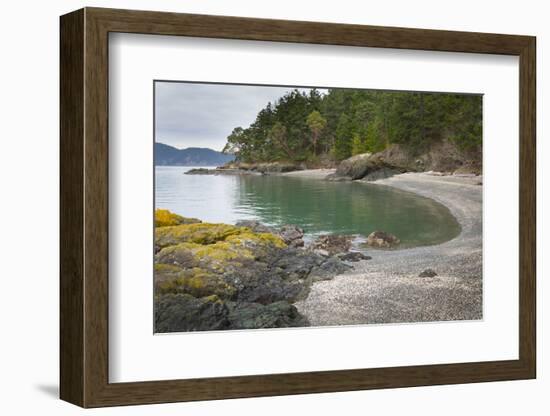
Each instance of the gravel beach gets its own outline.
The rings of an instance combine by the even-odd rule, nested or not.
[[[459,236],[443,244],[399,250],[368,250],[373,259],[355,263],[353,272],[337,276],[332,280],[314,283],[308,298],[295,304],[299,311],[308,318],[312,326],[465,320],[482,320],[482,194],[481,177],[438,176],[427,173],[407,173],[370,183],[397,188],[431,198],[446,206],[460,223],[462,230]],[[288,175],[321,179],[331,170],[294,172]],[[420,272],[430,268],[438,274],[434,277],[419,277]]]

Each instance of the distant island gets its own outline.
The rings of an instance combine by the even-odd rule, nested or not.
[[[234,160],[234,155],[225,154],[208,148],[201,148],[191,147],[183,149],[179,149],[156,141],[154,151],[155,166],[219,166]]]

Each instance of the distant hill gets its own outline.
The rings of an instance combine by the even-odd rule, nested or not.
[[[160,166],[220,166],[234,159],[234,155],[227,155],[217,151],[207,148],[196,148],[192,147],[184,149],[180,149],[161,143],[156,142],[155,145],[155,165]]]

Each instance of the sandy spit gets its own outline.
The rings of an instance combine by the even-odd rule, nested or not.
[[[329,174],[334,173],[336,169],[311,169],[307,170],[303,170],[287,172],[280,175],[285,176],[302,178],[317,179],[323,179]]]
[[[315,283],[307,299],[296,303],[296,308],[309,319],[312,326],[463,320],[482,320],[482,189],[480,177],[437,176],[424,173],[406,173],[372,183],[382,186],[390,186],[431,198],[445,205],[457,219],[463,230],[455,239],[438,245],[391,251],[372,250],[368,253],[373,259],[354,263],[354,271],[336,277],[332,280]],[[292,175],[313,178],[321,178],[331,172],[300,171]],[[419,273],[428,268],[435,270],[438,276],[430,278],[418,277]]]

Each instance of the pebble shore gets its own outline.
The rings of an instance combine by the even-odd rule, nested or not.
[[[440,176],[427,173],[407,173],[370,183],[382,186],[389,186],[436,200],[447,207],[460,223],[462,230],[459,236],[443,244],[399,250],[372,250],[368,253],[373,259],[355,263],[353,272],[340,275],[331,280],[314,283],[309,296],[295,305],[302,314],[307,317],[312,326],[343,325],[470,320],[482,320],[482,194],[481,177]],[[321,180],[330,170],[316,171],[312,170],[285,174]],[[438,273],[436,277],[418,277],[426,269],[432,269]]]

